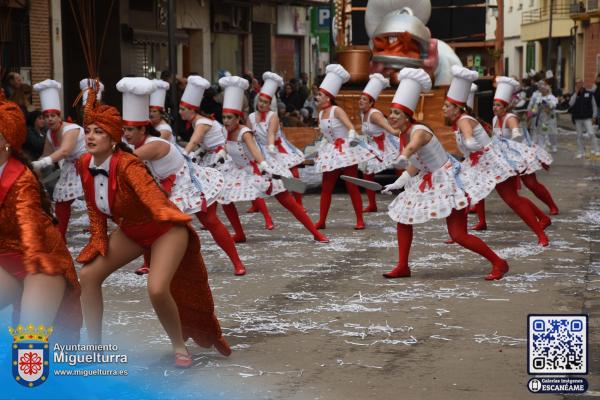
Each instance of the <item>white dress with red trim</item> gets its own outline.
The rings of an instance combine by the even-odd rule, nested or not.
[[[203,137],[202,143],[200,145],[204,150],[204,156],[198,159],[198,164],[205,167],[212,167],[221,170],[223,165],[224,164],[217,163],[217,154],[220,150],[224,150],[227,137],[226,129],[218,121],[201,116],[194,123],[195,128],[199,125],[206,125],[210,127]]]
[[[319,149],[317,157],[315,159],[315,170],[318,172],[324,172],[331,171],[365,162],[372,158],[377,154],[371,146],[363,142],[355,146],[350,146],[350,142],[348,138],[348,129],[339,119],[334,117],[336,106],[332,106],[330,113],[330,118],[322,118],[323,110],[319,114],[319,127],[322,134],[326,141]]]
[[[218,201],[226,205],[232,202],[249,201],[262,197],[273,196],[286,191],[280,179],[270,179],[269,176],[262,175],[258,167],[258,164],[252,155],[247,146],[243,141],[242,137],[246,132],[253,133],[248,127],[242,127],[237,134],[236,140],[227,140],[225,147],[227,152],[230,157],[223,168],[223,174],[225,177],[225,186]],[[282,165],[271,165],[272,173],[288,177],[292,177],[290,171]]]
[[[273,154],[268,151],[268,128],[271,120],[275,113],[269,110],[262,122],[257,122],[256,119],[260,112],[254,112],[249,115],[249,120],[254,132],[255,139],[266,159],[270,162],[283,164],[286,168],[291,168],[303,163],[305,158],[304,153],[288,142],[280,127],[276,133],[275,146],[278,152]]]
[[[453,209],[459,210],[468,206],[468,198],[466,193],[462,188],[462,183],[459,175],[460,163],[449,155],[429,128],[423,125],[413,125],[408,132],[402,135],[407,135],[406,143],[417,129],[421,129],[431,133],[432,137],[429,142],[410,157],[410,163],[420,171],[405,185],[404,191],[395,198],[389,206],[388,214],[394,221],[404,224],[416,224],[449,216]]]
[[[365,116],[361,113],[362,125],[361,133],[367,137],[367,142],[374,148],[379,157],[372,158],[366,162],[359,165],[360,170],[367,174],[374,174],[393,167],[392,164],[400,154],[400,145],[399,138],[391,134],[377,125],[371,122],[371,116],[375,113],[383,113],[379,110],[371,108]]]
[[[62,130],[63,134],[71,130],[78,130],[77,140],[74,148],[70,155],[65,158],[59,163],[60,167],[60,176],[55,186],[52,197],[55,202],[64,202],[76,199],[83,196],[83,190],[80,178],[77,174],[75,163],[78,158],[86,152],[85,143],[85,134],[83,128],[75,124],[66,124]],[[52,151],[56,151],[60,146],[60,142],[56,136],[51,130],[47,130],[47,139],[51,146]]]
[[[157,137],[147,137],[145,143],[159,141],[169,144],[170,148],[169,153],[159,160],[148,160],[144,161],[155,178],[159,181],[161,185],[169,194],[169,198],[183,213],[194,214],[200,211],[206,211],[206,208],[217,200],[224,186],[224,179],[222,174],[214,168],[202,167],[186,159],[176,145]]]
[[[494,144],[481,124],[474,118],[464,114],[460,119],[468,119],[476,122],[477,124],[473,129],[473,138],[479,146],[480,150],[474,151],[470,150],[465,147],[463,136],[458,128],[455,131],[457,144],[460,151],[465,157],[464,161],[461,164],[460,176],[464,185],[464,189],[468,194],[473,205],[488,196],[495,188],[496,185],[519,173],[511,167],[496,144]]]
[[[493,140],[499,142],[504,155],[509,162],[518,166],[519,173],[527,175],[548,167],[553,161],[552,157],[542,148],[531,142],[528,132],[524,132],[524,136],[523,143],[512,140],[512,132],[510,128],[504,126],[504,122],[510,117],[514,117],[519,118],[515,114],[509,113],[500,121],[496,116],[493,119],[493,127],[494,135]]]

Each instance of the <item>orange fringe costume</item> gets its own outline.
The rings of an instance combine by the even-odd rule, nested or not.
[[[144,248],[146,257],[150,260],[150,248],[153,242],[175,225],[183,225],[187,227],[189,234],[187,249],[183,259],[171,282],[171,292],[178,307],[184,340],[191,338],[200,346],[207,347],[215,346],[223,355],[228,355],[232,352],[223,336],[216,316],[207,273],[200,251],[199,237],[189,224],[191,217],[183,213],[172,203],[152,178],[142,161],[135,156],[117,149],[112,155],[110,163],[108,188],[111,218],[128,237]],[[107,216],[100,212],[95,203],[94,180],[88,169],[91,158],[90,153],[82,155],[76,164],[82,181],[90,222],[91,236],[89,242],[79,255],[77,261],[84,264],[90,263],[98,255],[106,256],[108,249]],[[117,109],[106,105],[85,108],[85,125],[94,124],[100,127],[116,142],[120,142],[122,133],[122,121]]]
[[[80,302],[80,288],[73,262],[62,236],[49,215],[44,212],[41,205],[40,183],[31,170],[14,156],[10,156],[0,177],[0,265],[15,278],[22,280],[29,274],[63,275],[67,283],[65,293],[53,324],[54,332],[53,337],[68,343],[78,343],[82,324],[82,314]],[[20,151],[26,136],[26,124],[20,108],[14,103],[0,99],[0,132],[15,151]],[[18,317],[20,302],[15,307],[15,317]],[[36,325],[36,321],[23,321],[24,324],[32,323]]]

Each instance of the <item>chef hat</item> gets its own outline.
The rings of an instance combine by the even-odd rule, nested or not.
[[[319,88],[320,91],[325,94],[332,99],[336,97],[343,84],[347,82],[350,78],[350,74],[339,64],[331,64],[326,67],[326,75]]]
[[[430,76],[422,69],[404,68],[398,73],[398,78],[400,82],[393,99],[390,107],[399,109],[405,112],[412,117],[416,109],[416,107],[422,91],[426,91],[431,89],[432,82]]]
[[[497,83],[496,91],[494,97],[494,101],[499,101],[508,106],[511,103],[513,94],[519,84],[516,80],[510,77],[502,76],[496,77],[496,85]]]
[[[60,93],[61,85],[58,81],[47,79],[34,85],[33,88],[35,90],[39,93],[42,109],[44,113],[55,113],[60,115],[61,111]]]
[[[123,124],[129,126],[142,126],[149,123],[149,95],[155,90],[155,86],[154,82],[146,78],[140,77],[123,78],[117,83],[116,88],[123,93]]]
[[[465,106],[471,91],[471,86],[473,81],[477,80],[479,75],[477,71],[470,70],[466,68],[457,65],[453,65],[451,69],[453,77],[446,98],[446,100],[461,107]]]
[[[160,111],[164,110],[164,107],[167,90],[169,89],[170,85],[168,82],[158,79],[154,79],[153,81],[155,85],[155,89],[150,95],[150,108],[160,110]]]
[[[243,109],[243,100],[245,95],[245,91],[249,86],[248,82],[246,79],[236,76],[229,76],[219,79],[219,85],[224,89],[223,108],[223,113],[227,112],[237,114],[243,117],[244,116]]]
[[[101,101],[103,90],[104,92],[104,87],[103,83],[96,79],[89,78],[85,78],[80,81],[79,87],[82,92],[82,104],[84,107],[87,102],[88,94],[90,88],[96,90],[96,99]],[[99,83],[99,91],[97,86]]]
[[[374,73],[369,76],[369,81],[363,91],[363,94],[367,96],[374,102],[376,101],[382,91],[386,88],[390,86],[389,79],[384,77],[381,73]]]
[[[204,94],[205,90],[210,87],[210,82],[204,78],[200,76],[196,75],[192,75],[187,78],[187,84],[181,99],[180,104],[186,107],[194,110],[198,110]]]
[[[471,86],[470,91],[466,104],[469,108],[473,109],[474,105],[475,95],[476,91],[477,93],[478,87],[476,84],[472,83]]]
[[[259,94],[259,95],[264,97],[271,101],[275,95],[278,88],[283,86],[284,82],[282,77],[272,72],[266,71],[262,77],[264,82]]]

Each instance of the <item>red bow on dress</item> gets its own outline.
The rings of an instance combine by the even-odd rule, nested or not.
[[[431,190],[432,186],[432,173],[430,172],[423,176],[423,179],[420,185],[419,186],[419,190],[422,192],[424,192],[427,185]]]
[[[483,151],[475,151],[477,152],[472,152],[469,154],[469,158],[471,162],[471,166],[474,166],[478,164],[481,157],[484,154]]]
[[[384,151],[385,134],[380,134],[382,135],[374,136],[373,139],[374,141],[377,145],[379,149],[379,150]]]
[[[288,154],[284,147],[283,147],[281,138],[277,138],[274,143],[280,153],[284,154]]]
[[[333,142],[335,148],[340,154],[344,154],[343,148],[342,147],[345,142],[344,138],[337,138],[336,140],[335,138],[334,144]]]

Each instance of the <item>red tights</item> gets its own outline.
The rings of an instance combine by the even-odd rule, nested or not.
[[[354,165],[323,173],[321,197],[320,202],[320,215],[319,220],[316,224],[317,229],[324,229],[326,226],[326,222],[327,216],[331,203],[332,194],[337,180],[341,174],[349,176],[356,177],[358,176],[358,165]],[[346,188],[350,196],[357,220],[355,227],[355,229],[364,229],[363,213],[362,208],[362,201],[359,189],[354,185],[348,182],[345,182]]]
[[[466,248],[486,258],[491,263],[493,268],[490,276],[494,279],[500,279],[508,269],[506,261],[501,258],[492,250],[487,245],[484,241],[477,237],[468,233],[467,228],[467,208],[460,210],[454,210],[446,219],[448,231],[453,241]],[[399,256],[398,263],[395,269],[391,272],[383,275],[389,278],[406,277],[410,276],[410,270],[408,266],[408,259],[413,237],[413,226],[405,224],[397,223],[397,230],[398,248]]]
[[[550,214],[554,215],[558,214],[558,208],[551,195],[547,188],[543,184],[538,181],[535,173],[530,174],[521,176],[521,181],[522,179],[524,185],[530,190],[544,203],[549,207]]]
[[[233,264],[236,275],[242,275],[246,272],[243,264],[239,257],[233,240],[223,223],[219,220],[216,210],[218,204],[214,203],[210,206],[209,206],[206,212],[200,212],[196,213],[197,218],[204,227],[207,228],[213,238],[218,245],[227,255]]]
[[[291,168],[290,169],[293,177],[297,179],[300,179],[299,169],[298,166],[295,166]],[[297,202],[300,206],[303,206],[302,199],[302,194],[300,193],[293,193],[293,196]]]
[[[56,217],[58,221],[58,228],[63,237],[66,243],[66,234],[71,214],[71,206],[74,200],[75,199],[62,202],[55,202],[55,211]]]

